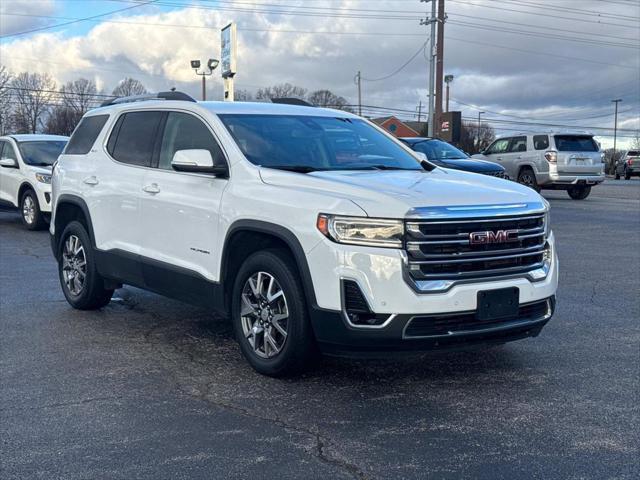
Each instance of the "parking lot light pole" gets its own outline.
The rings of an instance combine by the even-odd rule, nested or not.
[[[609,169],[609,173],[615,173],[615,161],[616,151],[617,129],[618,103],[623,99],[615,99],[611,102],[615,104],[614,123],[614,137],[613,150],[611,159],[611,163]]]
[[[196,74],[202,76],[202,100],[205,101],[206,99],[206,76],[211,75],[220,62],[216,59],[209,59],[207,63],[207,67],[205,70],[199,71],[201,64],[201,60],[191,60],[190,65],[194,70]]]
[[[484,111],[479,111],[478,114],[478,122],[476,140],[476,148],[479,149],[480,143],[480,135],[481,119],[481,115],[485,113]]]

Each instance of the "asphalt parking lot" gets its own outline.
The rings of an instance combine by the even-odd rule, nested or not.
[[[298,379],[277,380],[255,374],[241,356],[227,323],[203,310],[128,287],[117,291],[115,301],[99,312],[73,311],[62,296],[46,233],[24,231],[15,212],[0,212],[0,478],[86,479],[299,478],[313,479],[442,478],[635,478],[639,477],[640,269],[640,181],[635,179],[599,185],[586,201],[573,201],[563,192],[544,193],[552,205],[552,225],[557,237],[561,268],[558,311],[539,337],[486,350],[430,355],[404,360],[363,362],[326,358],[317,369]]]

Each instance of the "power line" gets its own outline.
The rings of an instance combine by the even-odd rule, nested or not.
[[[69,25],[81,22],[111,15],[121,12],[126,11],[146,5],[154,3],[159,0],[151,0],[146,2],[137,4],[132,6],[115,10],[101,14],[95,15],[89,17],[81,18],[59,24],[47,26],[10,34],[0,35],[0,38],[6,38],[19,36],[27,34],[51,29]]]
[[[640,17],[632,17],[604,12],[581,9],[574,7],[566,7],[558,5],[547,4],[542,4],[534,2],[521,0],[493,0],[499,3],[504,3],[513,4],[535,9],[548,10],[571,13],[578,15],[582,15],[592,17],[596,16],[600,17],[627,21],[636,19],[640,20]]]
[[[385,80],[394,76],[404,69],[407,66],[423,51],[424,51],[426,47],[430,40],[426,40],[421,46],[407,61],[398,68],[388,75],[378,78],[372,79],[361,77],[361,79],[366,81],[373,82]]]

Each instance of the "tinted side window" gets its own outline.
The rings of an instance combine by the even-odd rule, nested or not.
[[[111,154],[116,161],[139,166],[151,166],[154,146],[157,131],[164,112],[152,112],[132,112],[124,114],[119,124],[119,128],[112,131],[111,136],[117,135],[113,143],[109,138],[108,146],[112,147]]]
[[[225,161],[221,150],[211,132],[203,122],[194,116],[189,114],[174,112],[170,112],[166,121],[159,158],[158,168],[172,170],[171,162],[176,151],[191,149],[203,149],[208,150],[211,154],[215,164],[223,164]]]
[[[509,152],[525,152],[527,149],[527,137],[525,136],[521,136],[517,137],[513,137],[509,148]]]
[[[0,159],[5,158],[3,155],[3,152],[4,146],[6,142],[2,141],[0,141]]]
[[[489,148],[487,152],[487,153],[492,154],[497,154],[506,152],[509,145],[510,139],[508,138],[504,138],[506,139],[500,139],[494,142]]]
[[[537,150],[544,150],[548,148],[549,146],[549,139],[548,135],[534,135],[533,137],[533,141],[534,149]]]
[[[79,155],[88,153],[95,142],[97,137],[108,119],[109,115],[96,115],[94,116],[84,117],[74,131],[63,154],[77,154]]]

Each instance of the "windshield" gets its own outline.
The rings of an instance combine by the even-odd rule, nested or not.
[[[219,116],[248,160],[255,165],[304,172],[319,170],[386,170],[390,169],[413,170],[422,170],[419,161],[401,147],[361,119],[284,115],[227,114]]]
[[[414,144],[412,148],[416,151],[424,153],[430,161],[442,161],[450,159],[468,159],[468,156],[463,152],[447,142],[435,139],[425,140]]]
[[[599,148],[597,144],[591,136],[565,135],[556,135],[555,138],[556,147],[558,151],[583,152],[598,152]]]
[[[18,144],[22,158],[25,164],[33,166],[50,166],[55,162],[67,143],[66,141],[30,141],[26,142],[19,142]]]

